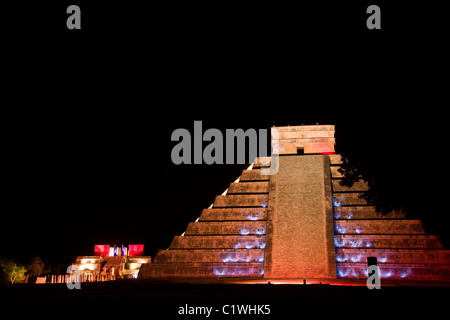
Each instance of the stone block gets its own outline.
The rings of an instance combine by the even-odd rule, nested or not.
[[[232,183],[229,188],[227,192],[227,194],[247,194],[264,193],[268,193],[269,181],[259,181],[255,182],[246,182]]]
[[[242,263],[230,265],[227,265],[223,263],[203,263],[181,262],[175,263],[158,263],[146,264],[141,267],[139,274],[139,278],[209,278],[232,277],[249,277],[254,278],[263,276],[263,263]]]
[[[367,257],[377,257],[378,264],[382,264],[387,263],[392,264],[409,263],[407,264],[416,263],[421,263],[425,262],[431,264],[450,264],[450,250],[419,249],[373,249],[375,248],[361,249],[337,248],[336,251],[336,258],[337,262],[356,263],[362,263],[367,262]]]
[[[437,236],[433,235],[335,235],[335,244],[336,248],[390,248],[394,249],[403,248],[428,249],[444,249]]]
[[[234,222],[225,221],[221,222],[190,222],[185,232],[185,236],[192,235],[264,235],[266,232],[266,222],[254,221],[247,221],[243,222],[239,221]]]
[[[170,249],[242,249],[265,249],[265,236],[261,235],[262,236],[257,235],[239,236],[227,235],[229,236],[175,236],[170,246]]]
[[[157,257],[154,261],[154,263],[163,262],[169,262],[173,263],[182,262],[197,262],[220,263],[225,263],[228,265],[232,265],[237,263],[256,262],[264,262],[264,249],[218,249],[214,250],[194,249],[182,249],[180,250],[174,249],[162,250],[158,251]]]
[[[359,234],[363,235],[372,234],[424,234],[426,233],[420,220],[411,220],[402,219],[398,220],[335,220],[335,234]]]
[[[254,208],[247,208],[244,207],[240,208],[218,208],[204,209],[198,221],[221,221],[234,220],[253,221],[266,220],[267,214],[267,208],[260,207]]]
[[[342,158],[340,154],[330,154],[332,155],[328,155],[328,156],[330,160],[330,164],[331,166],[335,165],[339,165],[342,164]]]
[[[247,181],[260,181],[269,180],[269,176],[267,175],[261,175],[261,173],[260,169],[255,169],[253,170],[244,170],[241,175],[240,178],[240,182]]]
[[[450,278],[450,265],[424,264],[387,264],[383,265],[379,265],[380,271],[379,275],[381,279],[393,280],[412,279],[420,281],[441,281]],[[367,263],[361,263],[357,264],[353,263],[337,263],[338,278],[367,278]]]
[[[334,215],[335,219],[391,219],[401,219],[406,217],[406,213],[402,211],[393,211],[385,215],[379,212],[377,212],[375,206],[353,206],[349,207],[333,207]]]
[[[355,205],[367,205],[367,201],[363,198],[361,196],[365,193],[359,192],[350,192],[344,193],[334,192],[333,195],[334,203],[340,206]]]
[[[331,175],[331,176],[333,179],[338,178],[343,178],[343,174],[338,171],[340,167],[341,166],[332,166],[330,167]]]
[[[260,159],[261,158],[256,158],[256,163],[254,163],[253,168],[254,169],[269,167],[270,167],[271,163],[271,161],[270,160],[266,161],[265,160],[263,164]]]
[[[226,195],[222,196],[222,195],[217,196],[214,202],[213,207],[217,208],[224,207],[267,207],[268,203],[268,194],[256,194],[254,195]]]
[[[358,181],[360,182],[355,182],[352,187],[343,186],[340,184],[341,180],[342,179],[333,179],[332,182],[332,186],[333,192],[350,192],[367,191],[369,190],[368,183],[362,180]]]

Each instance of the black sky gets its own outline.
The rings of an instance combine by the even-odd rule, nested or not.
[[[448,87],[448,51],[439,10],[433,6],[375,1],[382,9],[382,30],[367,30],[365,8],[372,3],[361,1],[338,3],[318,2],[284,5],[257,1],[237,4],[227,2],[144,5],[138,2],[59,3],[20,4],[8,11],[2,94],[4,199],[2,203],[1,254],[24,261],[38,255],[66,264],[73,256],[91,254],[95,243],[123,244],[144,242],[147,254],[154,255],[157,249],[167,248],[173,236],[183,232],[188,222],[195,220],[206,207],[236,179],[245,165],[203,165],[177,166],[171,163],[170,152],[175,143],[169,141],[172,130],[182,127],[192,131],[194,120],[202,120],[204,128],[268,128],[273,125],[336,124],[337,152],[358,155],[372,168],[376,164],[390,174],[402,198],[426,224],[427,229],[449,243],[445,185],[448,178],[446,158]],[[65,8],[75,3],[79,4],[82,12],[82,30],[67,30]]]

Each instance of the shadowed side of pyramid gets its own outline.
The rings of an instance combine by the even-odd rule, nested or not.
[[[445,250],[437,236],[427,234],[420,220],[416,219],[406,219],[406,212],[393,211],[386,215],[376,212],[375,207],[370,205],[360,196],[368,191],[368,185],[363,181],[356,183],[350,188],[341,185],[342,174],[338,170],[341,164],[341,159],[339,155],[331,155],[332,186],[333,192],[333,210],[335,230],[335,238],[337,273],[338,278],[367,278],[367,257],[376,257],[380,272],[380,278],[398,280],[404,279],[434,281],[450,281],[450,250]]]

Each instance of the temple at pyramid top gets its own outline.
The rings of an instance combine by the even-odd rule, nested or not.
[[[271,127],[272,141],[272,145],[275,151],[276,149],[276,143],[278,143],[279,150],[278,154],[334,154],[335,152],[334,146],[335,142],[334,134],[335,134],[335,125],[303,125],[301,126],[295,126]]]

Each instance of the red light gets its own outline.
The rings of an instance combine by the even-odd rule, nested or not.
[[[131,256],[142,256],[144,253],[144,245],[140,244],[130,244],[128,247],[128,255]]]
[[[110,245],[95,245],[94,250],[94,256],[108,256],[109,254],[110,249]]]

